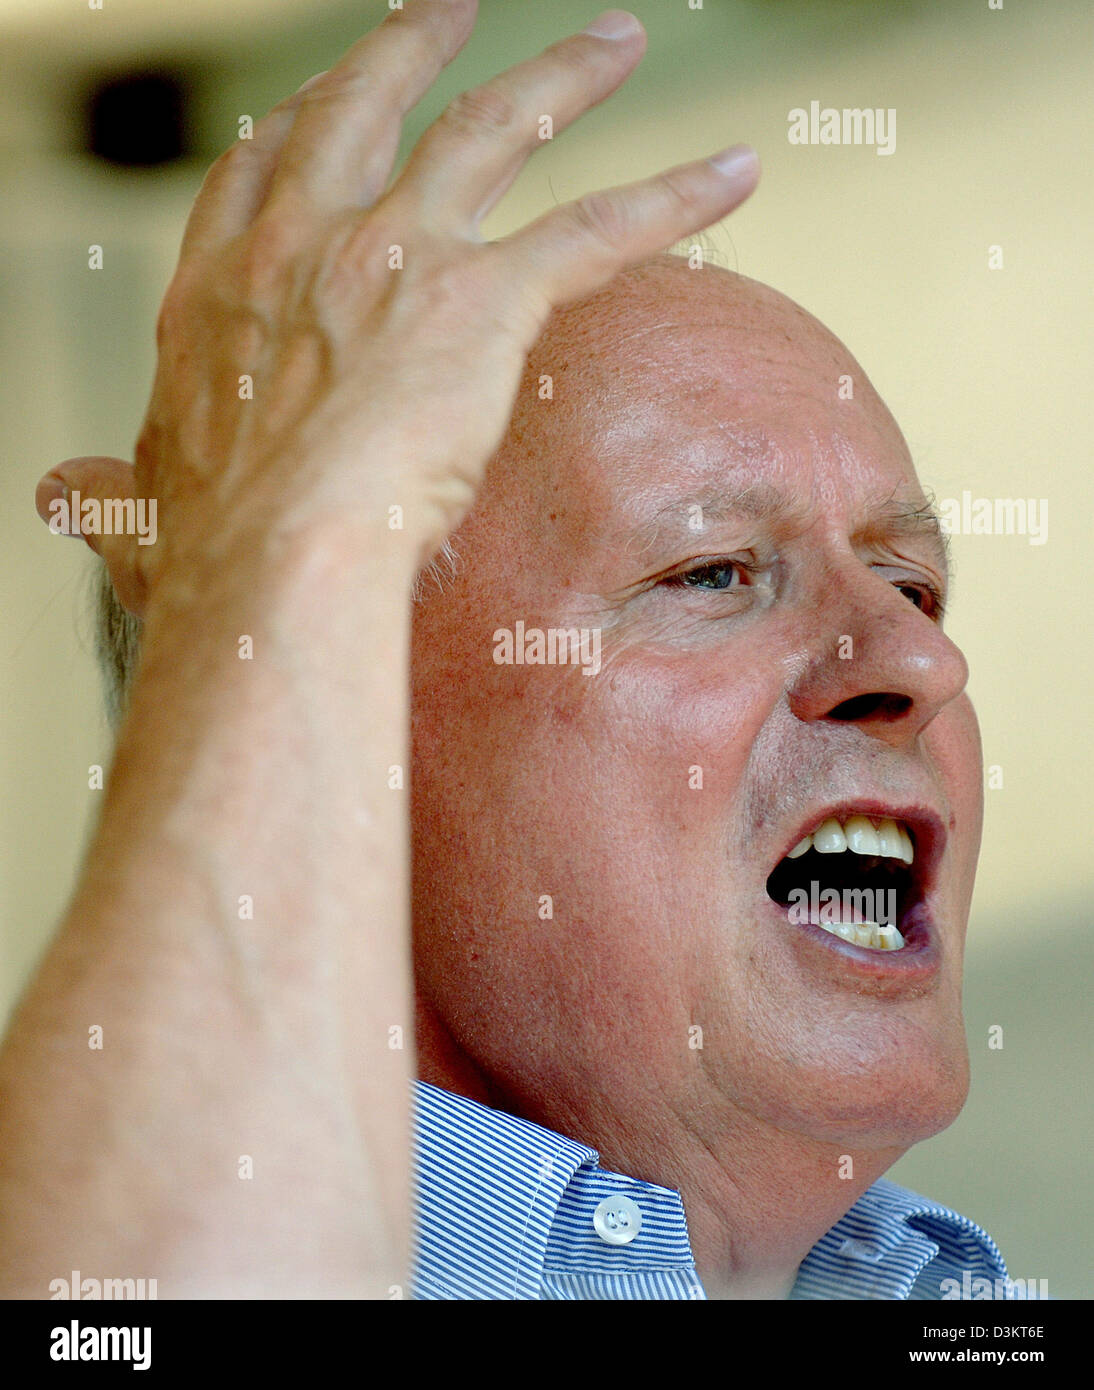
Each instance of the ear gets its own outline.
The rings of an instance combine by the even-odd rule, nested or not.
[[[127,461],[105,456],[83,456],[69,459],[51,469],[37,485],[35,501],[38,513],[54,532],[81,537],[89,547],[104,559],[119,601],[133,616],[144,617],[145,587],[137,561],[137,536],[123,534],[95,534],[79,525],[84,502],[91,498],[100,502],[137,497],[133,465]],[[70,514],[76,492],[79,496],[80,505],[75,516]]]

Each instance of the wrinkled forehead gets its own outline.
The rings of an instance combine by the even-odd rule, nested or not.
[[[797,305],[764,287],[710,268],[691,272],[677,262],[556,316],[530,357],[509,436],[499,458],[495,495],[517,506],[526,529],[550,529],[554,542],[581,546],[616,530],[640,534],[680,515],[716,517],[739,505],[771,521],[781,514],[797,529],[808,517],[836,512],[851,526],[880,509],[916,510],[925,504],[903,436],[857,363],[833,335]]]

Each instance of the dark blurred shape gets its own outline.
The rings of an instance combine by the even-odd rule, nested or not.
[[[133,72],[103,80],[92,86],[86,101],[86,146],[89,151],[115,164],[126,166],[152,166],[170,162],[190,153],[187,114],[190,93],[187,81],[177,73],[144,71]]]

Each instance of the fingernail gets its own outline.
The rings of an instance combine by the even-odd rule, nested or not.
[[[631,36],[640,31],[641,26],[634,15],[622,10],[609,10],[600,15],[583,30],[586,35],[616,40]]]
[[[742,182],[759,173],[759,158],[757,153],[751,146],[740,144],[728,148],[709,158],[709,162],[725,176],[733,182]]]

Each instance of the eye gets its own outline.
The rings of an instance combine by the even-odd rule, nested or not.
[[[720,559],[704,563],[668,577],[664,582],[670,586],[692,588],[718,592],[745,587],[754,571],[751,566],[740,560]]]
[[[934,621],[940,621],[943,617],[945,605],[942,594],[935,586],[925,582],[919,583],[904,582],[896,584],[898,591],[911,601],[917,608]]]

